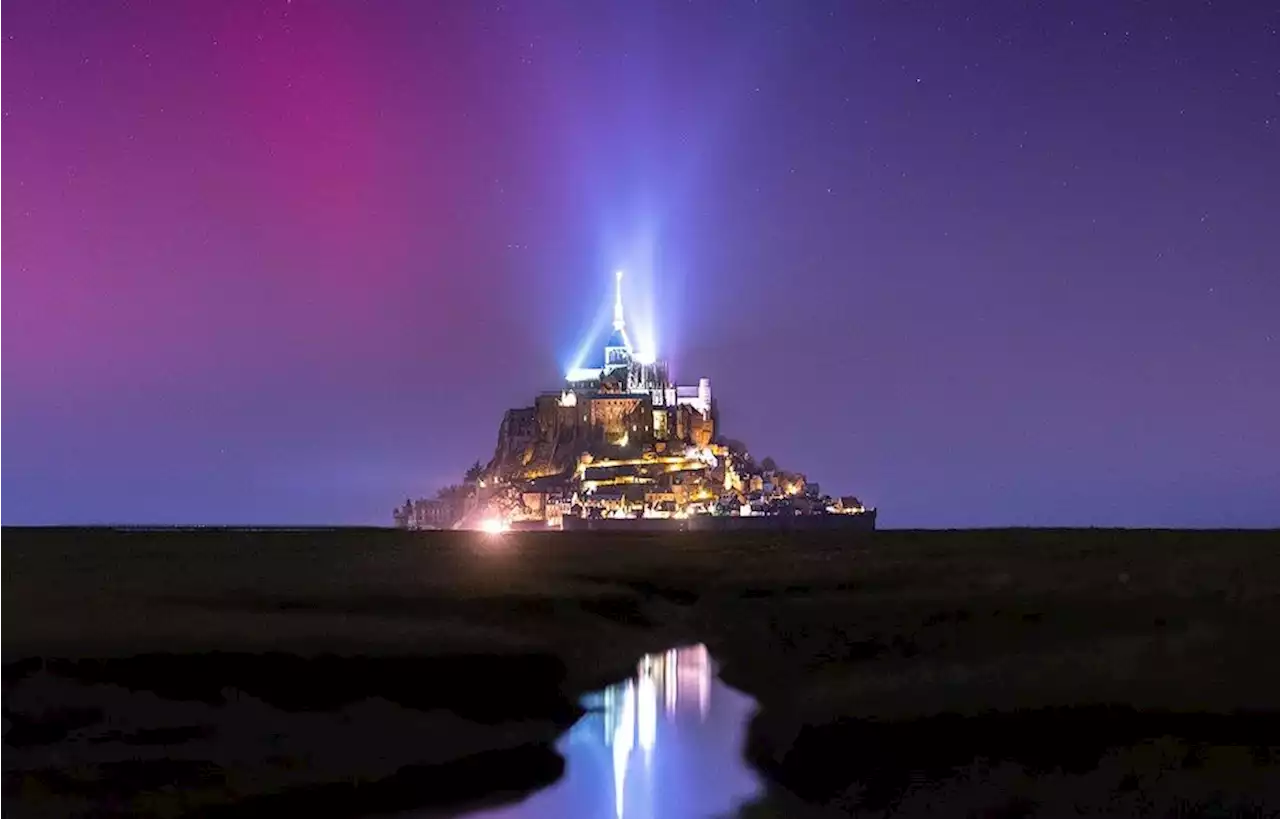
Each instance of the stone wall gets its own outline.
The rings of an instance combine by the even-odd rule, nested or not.
[[[590,399],[590,423],[594,426],[599,427],[607,441],[615,441],[626,435],[634,439],[638,433],[643,433],[646,440],[651,430],[652,421],[651,410],[643,406],[649,403],[648,399],[634,396],[609,396]]]

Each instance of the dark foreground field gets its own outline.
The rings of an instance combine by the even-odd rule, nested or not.
[[[1277,533],[1048,530],[725,536],[509,534],[501,537],[385,532],[114,532],[4,529],[3,533],[4,809],[6,815],[323,816],[476,804],[515,797],[556,780],[563,767],[551,744],[579,715],[578,695],[629,675],[640,653],[692,642],[706,642],[728,682],[760,702],[744,753],[774,784],[747,817],[836,812],[905,816],[1266,816],[1280,813],[1280,537]]]

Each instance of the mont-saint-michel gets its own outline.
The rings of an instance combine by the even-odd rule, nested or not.
[[[462,483],[439,490],[434,498],[410,499],[392,513],[396,527],[411,529],[481,529],[497,533],[510,528],[699,530],[732,529],[874,529],[877,511],[851,495],[829,495],[802,473],[781,468],[770,458],[755,461],[744,444],[721,434],[717,402],[708,377],[681,385],[654,350],[634,344],[627,327],[622,271],[615,272],[612,330],[597,366],[571,366],[560,389],[538,394],[532,406],[508,409],[502,418],[492,459],[469,468]]]

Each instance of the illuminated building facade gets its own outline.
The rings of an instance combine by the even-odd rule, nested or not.
[[[562,393],[562,401],[589,408],[584,417],[590,425],[600,427],[606,440],[641,446],[678,442],[706,447],[715,435],[715,408],[709,379],[703,377],[696,385],[678,386],[671,381],[666,362],[657,359],[651,351],[636,351],[627,332],[622,287],[622,271],[616,273],[612,332],[604,347],[602,367],[573,367],[566,375],[566,388]]]

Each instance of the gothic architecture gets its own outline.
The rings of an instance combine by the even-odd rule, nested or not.
[[[716,409],[709,380],[703,377],[696,385],[680,386],[671,381],[666,363],[638,353],[627,332],[622,293],[622,272],[617,272],[612,332],[604,346],[600,366],[570,369],[562,389],[537,396],[533,406],[507,410],[500,428],[496,449],[486,471],[505,481],[537,478],[571,473],[584,452],[624,455],[629,453],[683,451],[688,447],[706,448],[716,435]]]

